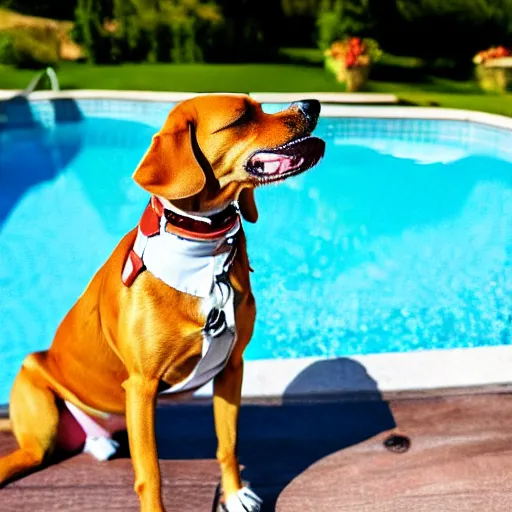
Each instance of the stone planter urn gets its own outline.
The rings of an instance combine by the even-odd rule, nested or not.
[[[344,83],[346,79],[346,69],[344,65],[342,60],[329,55],[326,55],[324,59],[324,65],[326,70],[331,73],[335,75],[337,82]]]
[[[479,52],[474,56],[473,61],[475,65],[475,77],[481,89],[485,91],[498,92],[502,93],[510,89],[510,85],[512,85],[512,51],[504,46],[496,46]]]
[[[481,89],[485,91],[503,93],[510,89],[512,82],[512,57],[505,57],[501,58],[491,59],[477,65],[475,69],[475,73],[477,81]]]
[[[330,72],[335,75],[337,82],[346,84],[346,92],[356,92],[364,89],[368,80],[371,66],[370,65],[360,66],[356,66],[348,68],[346,67],[341,59],[334,58],[330,56],[326,56],[324,61],[325,63],[325,68]]]
[[[345,83],[347,92],[354,92],[363,90],[368,82],[371,66],[375,61],[379,59],[382,53],[376,41],[369,39],[363,39],[356,37],[350,37],[343,40],[334,41],[328,49],[324,53],[324,62],[326,70],[335,75],[336,79],[339,83]]]
[[[353,67],[346,70],[346,92],[355,92],[359,91],[364,90],[369,77],[370,70],[370,66],[363,66],[359,67]]]

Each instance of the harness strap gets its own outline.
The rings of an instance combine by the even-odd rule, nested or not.
[[[161,235],[165,231],[181,238],[198,241],[210,241],[221,240],[224,235],[228,235],[236,226],[239,221],[238,210],[233,206],[228,207],[224,213],[218,213],[213,215],[210,220],[211,225],[207,231],[204,225],[198,227],[197,220],[166,209],[162,203],[156,196],[152,196],[145,209],[139,222],[136,240],[126,259],[121,278],[124,285],[130,287],[140,273],[146,269],[143,258],[144,251],[149,238]],[[218,248],[215,254],[230,253],[222,268],[215,268],[216,275],[229,270],[235,256],[236,250],[234,243],[234,237],[228,237]],[[197,231],[191,231],[192,227],[196,227]]]
[[[128,288],[132,285],[136,278],[145,268],[142,257],[147,240],[150,237],[160,235],[160,221],[163,214],[163,207],[159,201],[153,196],[143,212],[141,219],[139,223],[137,237],[133,247],[129,253],[122,274],[122,281]]]
[[[136,278],[145,268],[142,258],[132,249],[129,253],[126,261],[124,266],[121,278],[124,285],[128,287],[132,285]]]
[[[139,228],[143,235],[147,237],[155,236],[160,233],[160,220],[164,212],[163,208],[160,202],[153,196],[150,201],[146,207],[139,223]]]
[[[239,212],[233,205],[220,212],[210,216],[208,222],[202,221],[164,207],[158,198],[152,197],[141,218],[133,247],[129,253],[122,274],[122,281],[127,286],[131,286],[139,274],[147,268],[155,276],[174,289],[200,297],[205,300],[209,308],[202,331],[203,338],[202,357],[187,378],[162,392],[171,393],[199,388],[212,379],[225,367],[236,343],[235,312],[235,292],[229,280],[229,272],[235,258],[237,234],[241,226]]]

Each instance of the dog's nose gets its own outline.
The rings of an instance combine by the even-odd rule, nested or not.
[[[307,99],[309,100],[304,100],[293,103],[303,114],[307,120],[308,124],[308,128],[312,131],[316,126],[319,116],[321,108],[320,101],[313,99]]]

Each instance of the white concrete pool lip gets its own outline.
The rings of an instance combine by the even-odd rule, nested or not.
[[[284,397],[373,391],[392,392],[432,390],[508,384],[512,382],[512,346],[498,346],[365,355],[358,355],[336,358],[307,358],[246,361],[243,388],[243,397]],[[467,121],[512,130],[512,119],[503,116],[472,111],[431,107],[388,106],[366,105],[344,105],[348,103],[395,103],[397,98],[392,95],[378,95],[335,93],[306,93],[250,93],[258,101],[269,103],[284,103],[303,98],[315,98],[328,103],[322,106],[322,117],[456,120]],[[168,93],[141,91],[109,91],[76,90],[59,92],[37,91],[28,96],[30,100],[49,100],[58,98],[135,100],[161,102],[174,102],[193,97],[196,93]],[[9,99],[21,91],[0,91],[0,99]],[[210,396],[213,388],[209,385],[198,391],[197,396]],[[332,105],[339,101],[344,104]]]
[[[88,99],[114,99],[137,100],[159,102],[171,102],[182,101],[197,96],[211,93],[174,92],[150,91],[84,90],[67,90],[57,91],[39,90],[29,94],[29,99],[38,100],[48,100],[57,98]],[[381,93],[348,93],[326,92],[292,93],[267,93],[251,92],[250,95],[259,102],[284,103],[310,98],[315,98],[325,103],[360,104],[395,104],[399,101],[396,95]],[[0,99],[9,99],[21,94],[22,90],[0,90]]]
[[[247,361],[244,369],[243,396],[247,398],[270,397],[285,397],[378,391],[385,392],[420,391],[508,384],[512,382],[512,346],[499,346],[419,351],[412,352],[357,355],[335,358],[310,357],[306,358]],[[196,393],[199,396],[209,396],[212,392],[212,385],[207,385]]]
[[[289,359],[269,359],[245,362],[242,396],[247,399],[276,398],[287,399],[349,394],[368,393],[420,392],[429,391],[438,392],[442,395],[449,394],[450,389],[460,390],[466,388],[472,392],[477,388],[504,386],[512,384],[512,346],[499,346],[419,351],[412,352],[341,356],[337,358],[310,357]],[[198,399],[212,396],[212,384],[210,383],[194,394]],[[6,414],[7,408],[0,406],[0,417]]]
[[[322,110],[322,117],[341,117],[423,119],[450,120],[468,121],[512,130],[512,118],[499,115],[467,110],[433,107],[397,106],[398,98],[395,94],[371,93],[340,93],[318,92],[284,93],[267,93],[251,92],[250,95],[260,102],[271,103],[285,103],[307,98],[315,98],[324,103]],[[35,91],[29,95],[27,99],[39,101],[58,99],[107,99],[158,102],[173,102],[182,101],[195,96],[210,93],[172,92],[137,91],[97,90],[78,90],[48,91]],[[21,90],[0,90],[0,100],[7,100],[19,95]]]

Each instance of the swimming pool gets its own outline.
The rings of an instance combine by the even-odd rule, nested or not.
[[[326,157],[317,168],[288,182],[256,191],[261,220],[246,227],[258,313],[255,334],[246,354],[249,360],[311,356],[323,357],[509,344],[512,303],[512,236],[512,132],[462,120],[322,118],[315,133],[327,141]],[[12,381],[26,353],[49,347],[56,326],[125,232],[136,224],[149,196],[131,181],[131,175],[155,131],[161,126],[172,104],[105,100],[70,100],[13,105],[0,132],[0,362],[1,368],[0,403],[6,403]],[[280,109],[281,105],[267,105],[267,111]]]

